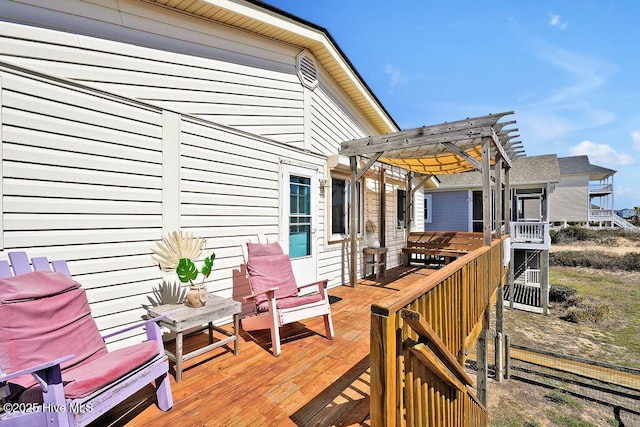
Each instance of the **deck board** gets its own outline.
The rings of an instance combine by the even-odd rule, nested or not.
[[[357,288],[341,287],[331,289],[333,322],[336,335],[332,341],[325,339],[322,318],[310,319],[282,327],[282,353],[278,358],[272,355],[267,331],[251,332],[241,331],[239,356],[220,348],[185,362],[182,382],[176,384],[172,364],[171,377],[174,405],[169,412],[162,412],[154,404],[153,387],[146,388],[96,421],[95,425],[123,425],[132,426],[165,425],[239,426],[260,425],[297,426],[368,425],[369,413],[369,362],[370,308],[372,303],[392,294],[434,270],[400,267],[388,271],[387,276],[379,281],[361,280]],[[205,345],[209,335],[202,333],[186,338],[185,347]]]

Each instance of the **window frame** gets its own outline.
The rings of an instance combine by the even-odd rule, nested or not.
[[[424,196],[424,222],[427,223],[432,223],[433,221],[433,211],[432,194],[425,193]]]
[[[406,203],[407,197],[407,193],[406,189],[402,188],[396,188],[396,228],[399,230],[406,230],[407,228],[406,219],[407,221]],[[400,195],[402,191],[402,195],[403,193],[402,203]],[[403,216],[401,220],[400,216],[401,212]]]
[[[330,243],[335,242],[341,242],[349,239],[350,229],[349,231],[350,223],[349,217],[350,209],[350,178],[345,175],[336,173],[331,173],[330,178],[328,205],[327,211],[329,215],[327,228],[328,240]],[[340,232],[336,233],[333,229],[334,225],[334,207],[333,200],[334,180],[339,180],[344,182],[343,207],[342,215],[344,223],[344,233]],[[356,184],[356,190],[358,194],[357,200],[358,204],[357,236],[361,237],[363,232],[364,210],[365,201],[363,191],[363,183],[360,179]]]

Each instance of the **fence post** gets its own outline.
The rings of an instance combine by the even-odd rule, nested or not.
[[[503,336],[502,332],[497,332],[495,342],[495,374],[497,382],[503,382]]]
[[[505,379],[510,379],[511,362],[510,349],[510,337],[507,333],[505,336]]]

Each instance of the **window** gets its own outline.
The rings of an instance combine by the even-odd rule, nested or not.
[[[425,223],[432,223],[432,195],[430,194],[425,194],[424,197],[424,219]]]
[[[336,177],[332,177],[331,182],[331,234],[337,238],[342,238],[349,234],[350,218],[350,181],[346,179]],[[356,209],[358,213],[357,222],[357,232],[361,234],[362,212],[362,195],[360,182],[356,182],[356,187],[357,194],[356,203],[357,201]]]
[[[396,193],[397,197],[396,196],[397,207],[396,205],[397,219],[397,229],[406,229],[406,191],[402,189],[398,189]]]

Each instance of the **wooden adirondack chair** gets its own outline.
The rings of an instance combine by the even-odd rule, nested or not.
[[[156,318],[101,337],[91,313],[84,289],[73,280],[64,261],[49,262],[45,257],[28,259],[25,253],[9,253],[11,267],[7,261],[0,261],[0,396],[6,404],[4,413],[0,413],[0,426],[75,426],[86,425],[154,380],[156,385],[157,406],[164,411],[170,410],[173,404],[168,373],[168,360],[163,348],[162,335]],[[145,325],[147,332],[147,341],[128,347],[109,352],[104,343],[104,339]]]
[[[242,327],[246,331],[270,329],[273,355],[279,356],[281,349],[279,328],[286,324],[317,316],[323,316],[327,339],[333,339],[334,335],[329,301],[327,291],[327,279],[298,287],[293,273],[289,256],[285,254],[277,241],[273,243],[247,243],[242,247],[252,293],[244,299],[252,299],[255,303],[254,314],[242,319]],[[301,296],[299,293],[301,289],[316,286],[319,293]]]

